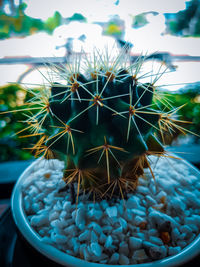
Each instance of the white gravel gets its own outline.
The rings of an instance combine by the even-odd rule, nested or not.
[[[104,200],[94,203],[86,199],[85,195],[79,196],[79,205],[71,204],[70,194],[69,191],[59,191],[66,186],[62,178],[63,162],[56,160],[52,160],[48,162],[44,160],[39,161],[33,172],[25,181],[22,188],[24,209],[31,226],[36,230],[41,237],[42,241],[51,244],[60,250],[77,257],[93,262],[115,264],[134,264],[151,261],[179,253],[184,247],[193,241],[200,231],[200,177],[196,177],[193,171],[189,168],[180,160],[165,158],[160,158],[158,162],[151,155],[152,168],[156,179],[156,183],[151,175],[149,170],[145,170],[145,175],[139,179],[139,186],[134,194],[128,194],[128,199],[111,202]]]

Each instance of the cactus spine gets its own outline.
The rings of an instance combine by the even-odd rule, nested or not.
[[[170,114],[162,111],[154,110],[152,102],[153,96],[157,96],[155,84],[160,72],[151,83],[140,83],[139,75],[143,62],[142,57],[132,64],[124,63],[125,53],[121,53],[114,58],[109,57],[108,53],[102,54],[98,51],[90,62],[89,58],[84,59],[85,64],[82,69],[80,59],[76,58],[75,63],[64,66],[53,66],[54,74],[62,78],[62,83],[50,82],[50,87],[34,97],[33,102],[43,101],[42,107],[29,123],[35,122],[38,126],[35,131],[41,136],[38,142],[33,147],[37,155],[43,154],[46,158],[56,157],[66,161],[66,168],[63,179],[69,184],[77,183],[77,198],[81,189],[102,197],[111,196],[124,197],[128,191],[133,190],[137,187],[138,177],[144,173],[144,168],[151,168],[148,159],[148,154],[162,156],[165,152],[161,142],[156,139],[155,132],[159,130],[162,136],[163,131],[170,130],[171,125]]]

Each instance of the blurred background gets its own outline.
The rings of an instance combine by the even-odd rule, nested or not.
[[[187,103],[179,112],[180,119],[193,122],[186,125],[188,135],[184,135],[182,131],[173,131],[171,135],[167,137],[167,145],[171,146],[171,150],[180,153],[194,164],[199,166],[200,160],[200,142],[198,137],[200,126],[200,0],[192,0],[188,1],[180,0],[75,0],[0,0],[0,112],[14,110],[19,107],[23,108],[26,101],[32,97],[31,93],[23,91],[23,86],[31,88],[43,83],[43,78],[39,71],[46,71],[46,65],[59,63],[66,64],[73,53],[89,53],[95,45],[99,50],[106,46],[111,49],[114,47],[119,50],[126,44],[127,51],[133,61],[142,54],[147,56],[144,67],[145,72],[151,71],[153,67],[158,70],[161,63],[168,67],[165,75],[161,77],[157,84],[163,92],[172,102],[175,108]],[[16,113],[0,114],[0,162],[29,160],[33,158],[29,150],[23,149],[31,146],[33,138],[26,139],[14,134],[25,128],[22,122],[29,113],[24,111],[23,114]],[[198,134],[193,136],[190,131]]]

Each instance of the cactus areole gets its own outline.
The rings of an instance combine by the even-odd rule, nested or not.
[[[162,156],[165,152],[161,142],[156,137],[155,132],[162,132],[170,129],[170,114],[159,110],[154,110],[153,97],[158,97],[158,89],[155,84],[161,72],[154,76],[149,75],[151,83],[142,83],[140,71],[144,60],[140,58],[132,64],[124,61],[125,53],[121,53],[113,58],[109,57],[108,53],[101,54],[98,50],[91,60],[76,58],[74,63],[64,66],[52,66],[53,72],[62,79],[62,82],[51,81],[49,87],[44,89],[47,93],[43,93],[43,105],[41,109],[29,123],[37,123],[38,127],[35,133],[39,134],[40,138],[33,148],[37,155],[42,155],[46,158],[58,158],[65,161],[67,167],[64,171],[63,178],[69,186],[73,187],[78,197],[79,193],[85,192],[98,197],[125,197],[127,192],[135,190],[139,176],[143,175],[144,168],[151,168],[148,159],[148,154]],[[35,95],[33,100],[40,97]]]

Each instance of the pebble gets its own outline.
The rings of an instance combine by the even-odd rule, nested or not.
[[[117,207],[115,206],[111,206],[113,207],[107,207],[106,210],[107,215],[111,218],[114,217],[116,217],[118,213]]]
[[[157,247],[159,246],[155,247],[151,247],[148,249],[148,253],[151,258],[151,259],[156,260],[160,259],[161,257],[162,259],[162,251],[161,247]]]
[[[57,234],[52,234],[51,237],[54,242],[58,244],[65,244],[68,240],[68,238],[66,236]]]
[[[171,257],[171,255],[175,255],[181,251],[181,247],[179,246],[175,246],[177,247],[169,247],[168,249],[168,253]]]
[[[122,254],[120,254],[119,259],[119,264],[124,265],[128,265],[129,263],[129,258],[126,256]]]
[[[128,209],[139,208],[140,204],[140,199],[136,196],[131,196],[127,201],[126,206]]]
[[[141,223],[146,222],[146,219],[139,216],[135,216],[133,219],[134,224],[137,226],[139,226]]]
[[[33,226],[37,227],[41,227],[42,225],[46,225],[48,222],[49,221],[48,218],[47,214],[42,214],[40,215],[36,215],[32,216],[31,221],[30,219],[30,224]]]
[[[49,221],[51,221],[55,220],[59,218],[60,213],[56,211],[53,211],[49,213]]]
[[[92,228],[95,232],[96,234],[100,235],[102,233],[102,229],[100,225],[99,224],[95,222],[91,222],[88,226],[88,228]]]
[[[101,220],[99,219],[101,218],[103,214],[102,210],[97,210],[94,208],[90,210],[87,215],[88,215],[89,218],[93,218],[97,220]]]
[[[132,258],[132,260],[136,260],[137,263],[141,263],[145,261],[146,260],[148,260],[148,257],[144,249],[141,249],[134,251]]]
[[[80,242],[90,240],[91,232],[89,230],[85,230],[84,232],[80,234],[79,239],[79,241],[82,241]]]
[[[111,246],[113,242],[112,236],[110,235],[109,235],[106,240],[104,247],[107,248],[111,247]]]
[[[135,215],[141,216],[142,217],[146,217],[146,212],[143,211],[139,209],[131,209],[131,212]]]
[[[109,261],[109,264],[117,264],[119,260],[119,254],[115,252],[116,253],[113,253]]]
[[[142,247],[142,243],[143,243],[142,239],[134,237],[129,237],[129,244],[130,248],[136,250],[136,249],[140,249]]]
[[[119,253],[123,255],[128,256],[129,252],[129,248],[127,243],[124,241],[120,243],[119,249]]]
[[[145,195],[149,195],[150,193],[149,188],[144,186],[138,185],[137,188],[137,192],[142,194]]]
[[[102,248],[97,242],[93,242],[93,244],[92,242],[90,246],[91,250],[91,251],[95,256],[100,257],[102,253]]]
[[[161,246],[159,245],[163,245],[163,243],[161,239],[157,237],[153,236],[150,236],[149,241],[155,244]]]
[[[91,234],[91,242],[98,242],[98,237],[94,231],[92,229]]]
[[[152,206],[157,204],[157,201],[149,195],[147,195],[146,198],[146,203],[149,205],[147,206]]]
[[[151,176],[149,170],[145,170],[146,179],[141,178],[137,189],[134,195],[128,193],[128,200],[122,200],[118,199],[111,203],[105,200],[94,203],[87,200],[87,195],[84,196],[80,194],[78,204],[71,204],[70,196],[69,192],[59,192],[59,188],[64,188],[65,184],[62,180],[62,170],[65,166],[58,161],[51,161],[51,166],[48,164],[42,165],[43,160],[39,164],[43,170],[39,172],[39,167],[35,168],[35,172],[28,177],[23,186],[24,204],[24,209],[31,226],[38,232],[41,237],[42,242],[50,244],[72,256],[81,257],[88,261],[104,264],[120,264],[124,265],[141,263],[164,258],[167,256],[175,255],[195,239],[200,230],[200,184],[194,175],[182,164],[180,164],[180,170],[172,172],[173,178],[165,179],[168,172],[168,164],[163,165],[159,162],[166,159],[162,159],[157,162],[155,171],[156,183]],[[48,178],[44,175],[50,174]],[[184,169],[184,176],[181,174]]]
[[[75,218],[75,223],[77,227],[81,230],[83,230],[85,225],[85,209],[83,208],[78,208],[76,212],[75,210],[76,213]]]

